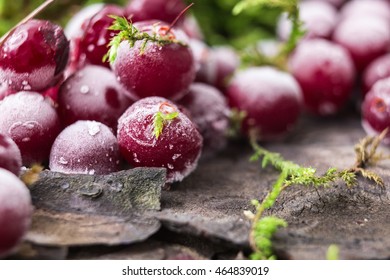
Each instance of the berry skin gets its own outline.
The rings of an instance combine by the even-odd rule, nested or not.
[[[383,1],[379,0],[380,1],[370,0],[353,0],[345,4],[340,11],[341,16],[344,18],[349,17],[353,17],[358,20],[362,16],[378,17],[390,22],[390,4],[387,0]]]
[[[363,81],[364,85],[363,90],[363,96],[367,93],[378,80],[385,78],[390,77],[390,54],[386,54],[382,56],[371,62],[366,69],[363,75]]]
[[[189,93],[177,102],[189,111],[190,118],[197,126],[204,139],[202,156],[210,156],[226,147],[227,143],[227,132],[229,124],[229,116],[230,112],[224,95],[217,89],[209,85],[200,83],[194,83],[190,86]]]
[[[129,2],[126,8],[126,13],[127,17],[131,18],[132,22],[135,22],[149,20],[156,20],[168,22],[170,23],[174,21],[177,16],[186,8],[185,3],[181,0],[133,0]],[[179,20],[180,24],[183,20],[182,18]]]
[[[385,129],[390,127],[390,78],[385,78],[375,83],[371,89],[367,94],[362,105],[362,125],[366,132],[370,135],[376,135],[381,133]],[[387,133],[383,143],[390,144],[390,133]]]
[[[301,112],[301,91],[299,86],[295,79],[289,74],[270,67],[251,67],[237,73],[233,78],[227,89],[227,95],[230,107],[236,110],[245,112],[246,116],[243,121],[241,127],[243,133],[247,135],[254,133],[259,140],[271,140],[278,137],[283,136],[286,132],[290,131],[296,122]]]
[[[14,141],[9,137],[1,133],[0,134],[0,168],[6,169],[7,170],[13,173],[18,176],[20,172],[22,165],[22,159],[20,151],[18,147]]]
[[[108,16],[124,16],[124,12],[122,8],[118,6],[112,5],[105,5],[102,9],[83,24],[83,34],[80,38],[79,45],[80,59],[83,60],[85,59],[85,63],[103,66],[109,68],[109,62],[103,62],[104,55],[109,51],[107,46],[110,41],[118,32],[111,30],[106,29],[113,24],[114,19]]]
[[[389,51],[390,41],[390,29],[389,22],[379,17],[365,16],[357,18],[351,16],[344,19],[337,26],[333,35],[333,41],[342,46],[349,52],[354,62],[357,71],[361,72],[375,59],[385,54]]]
[[[56,83],[61,77],[62,73],[67,65],[69,52],[69,43],[64,34],[62,28],[48,21],[40,20],[31,20],[14,29],[0,46],[0,83],[5,83],[11,88],[17,91],[27,90],[28,91],[41,91]]]
[[[127,96],[127,92],[118,82],[114,74],[105,67],[92,65],[88,65],[75,73],[66,80],[61,86],[59,91],[58,100],[59,107],[58,110],[61,120],[64,125],[69,125],[79,120],[94,120],[103,123],[116,131],[118,119],[133,102]]]
[[[118,146],[116,138],[108,127],[101,123],[93,121],[78,121],[63,130],[56,139],[51,149],[49,166],[52,171],[70,174],[108,174],[119,170],[120,159]]]
[[[121,152],[124,157],[132,166],[139,167],[165,167],[167,170],[167,182],[171,183],[182,180],[187,176],[196,168],[198,160],[201,154],[203,138],[192,121],[173,104],[166,99],[159,97],[149,97],[138,101],[131,106],[122,116],[119,120],[117,137]],[[165,116],[173,113],[177,115],[173,118],[163,121],[161,133],[157,136],[155,132],[155,121],[157,114]]]
[[[30,226],[31,222],[33,208],[30,194],[26,186],[12,173],[4,169],[0,168],[0,258],[7,256],[23,238]]]
[[[58,115],[50,100],[44,98],[41,94],[33,92],[20,92],[15,94],[8,96],[0,102],[0,132],[12,138],[19,148],[23,159],[23,164],[27,166],[34,163],[41,163],[47,161],[49,156],[51,146],[61,129],[60,122]]]
[[[292,74],[298,81],[302,90],[306,109],[313,114],[325,116],[328,115],[334,115],[340,111],[351,95],[353,86],[355,79],[355,73],[353,63],[348,53],[343,47],[328,41],[321,39],[315,39],[302,42],[296,49],[289,62],[289,67]]]
[[[195,77],[195,65],[193,53],[189,46],[176,43],[171,43],[163,45],[150,41],[144,46],[145,41],[136,41],[132,48],[127,40],[120,42],[115,61],[111,65],[114,72],[119,80],[125,87],[130,92],[134,94],[133,99],[139,99],[152,96],[158,96],[173,100],[176,100],[184,96]],[[142,32],[146,32],[150,35],[160,36],[162,34],[185,44],[188,44],[188,37],[180,30],[172,29],[169,34],[165,34],[168,28],[166,23],[157,23],[153,21],[135,23],[134,26]]]

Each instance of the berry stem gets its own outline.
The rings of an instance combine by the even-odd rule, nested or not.
[[[184,10],[179,13],[179,14],[173,21],[170,25],[167,31],[166,32],[167,35],[170,31],[175,25],[180,18],[195,4],[193,3],[191,3],[191,4],[187,6]]]
[[[14,29],[32,19],[33,18],[45,9],[56,0],[47,0],[44,2],[29,14],[24,18],[17,24],[0,38],[0,44],[4,43],[3,42]]]

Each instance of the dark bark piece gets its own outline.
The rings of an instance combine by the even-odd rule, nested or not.
[[[133,214],[126,217],[105,216],[99,215],[56,212],[39,209],[34,212],[32,226],[26,237],[26,240],[35,244],[50,246],[71,246],[104,245],[109,245],[128,244],[143,241],[159,230],[160,224],[158,220],[140,215]]]
[[[161,168],[137,168],[129,170],[123,171],[106,175],[70,175],[45,171],[40,174],[40,179],[30,187],[34,206],[38,208],[63,212],[74,212],[88,214],[121,216],[133,213],[139,210],[160,210],[160,204],[161,190],[165,183],[165,169]]]

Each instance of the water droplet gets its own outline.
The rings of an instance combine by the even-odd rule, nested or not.
[[[174,168],[175,167],[171,164],[167,164],[168,169],[169,169],[173,170]]]
[[[90,44],[89,46],[88,44],[87,51],[89,52],[93,52],[95,48],[96,47],[92,44]]]
[[[87,85],[83,85],[82,87],[81,85],[80,92],[83,94],[87,94],[89,91],[90,90],[88,86]]]
[[[174,160],[178,159],[181,155],[182,154],[174,154],[172,157],[173,161]]]
[[[94,175],[95,174],[95,170],[93,169],[91,170],[89,170],[88,173],[90,175]]]
[[[22,142],[29,142],[31,139],[28,137],[26,137],[22,139]]]
[[[68,183],[64,183],[66,184],[61,185],[61,189],[65,190],[69,188],[70,186],[70,184]]]
[[[100,131],[100,127],[99,123],[95,122],[87,122],[88,129],[88,133],[92,136],[93,136],[97,135]]]
[[[174,146],[171,144],[169,144],[169,149],[172,150]]]
[[[65,165],[69,164],[68,163],[68,162],[64,157],[60,157],[58,163]]]

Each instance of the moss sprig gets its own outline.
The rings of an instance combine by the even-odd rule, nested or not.
[[[356,162],[351,168],[340,170],[334,168],[330,168],[322,175],[316,175],[316,169],[309,167],[303,167],[291,161],[285,160],[280,154],[271,152],[258,145],[254,137],[251,137],[251,143],[254,153],[250,160],[256,162],[260,161],[263,168],[271,166],[280,172],[280,175],[270,190],[262,201],[254,200],[252,202],[256,210],[255,214],[249,215],[252,221],[249,239],[250,245],[253,251],[251,259],[276,259],[272,249],[272,237],[278,228],[287,226],[286,222],[276,217],[263,217],[264,211],[272,207],[282,192],[289,187],[299,185],[311,187],[332,187],[336,182],[341,181],[348,187],[354,187],[357,183],[357,176],[360,175],[373,182],[380,187],[384,187],[384,183],[381,177],[374,172],[365,169],[365,167],[374,165],[382,160],[389,159],[390,157],[378,152],[378,147],[388,131],[385,131],[377,136],[368,136],[363,139],[355,146],[356,158]]]
[[[103,61],[107,61],[111,62],[115,61],[120,43],[124,41],[128,42],[132,49],[137,41],[142,41],[141,50],[141,55],[149,42],[157,43],[160,46],[171,44],[177,44],[185,46],[188,45],[184,42],[176,39],[174,35],[173,36],[169,27],[165,29],[158,29],[162,32],[155,31],[151,34],[141,31],[133,25],[133,23],[124,17],[114,16],[109,16],[115,20],[112,25],[107,29],[115,31],[119,31],[119,33],[110,40],[108,53],[103,57]],[[156,30],[159,25],[159,23],[156,23]]]

